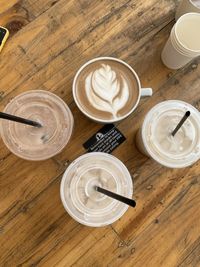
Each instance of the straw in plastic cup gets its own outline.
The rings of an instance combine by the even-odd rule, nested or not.
[[[123,163],[115,157],[106,153],[98,152],[93,152],[81,156],[70,164],[64,174],[62,179],[60,189],[61,199],[64,207],[71,217],[83,225],[95,227],[102,227],[111,224],[120,218],[127,210],[129,206],[117,200],[96,191],[94,187],[98,186],[128,198],[132,198],[133,188],[132,180],[129,172]]]
[[[169,38],[161,54],[161,58],[163,62],[168,68],[173,69],[178,69],[184,66],[192,60],[200,55],[200,14],[196,13],[187,13],[178,19],[177,23],[173,27]]]
[[[175,19],[177,20],[183,15],[186,13],[192,13],[190,12],[200,13],[200,0],[182,0],[179,4],[177,10],[176,9]]]
[[[31,160],[44,160],[52,157],[61,152],[61,151],[68,143],[72,133],[74,122],[72,114],[66,103],[60,98],[54,94],[47,91],[39,90],[33,90],[21,94],[12,99],[5,108],[4,112],[34,121],[39,123],[43,127],[36,127],[12,121],[4,120],[0,120],[0,132],[3,140],[8,149],[16,155],[24,159]]]
[[[35,127],[38,127],[39,128],[43,126],[39,123],[31,120],[30,120],[20,117],[9,114],[2,112],[0,112],[0,119],[3,119],[16,122],[28,125]]]
[[[153,107],[147,114],[141,127],[136,136],[136,144],[139,150],[144,154],[152,158],[159,163],[167,167],[174,168],[183,168],[192,165],[200,159],[200,114],[198,110],[191,105],[185,102],[177,100],[168,100],[160,103]],[[186,113],[188,111],[190,111],[190,115],[173,137],[172,133]]]

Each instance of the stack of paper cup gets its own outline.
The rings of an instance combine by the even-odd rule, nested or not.
[[[200,0],[182,0],[179,5],[177,9],[175,17],[176,18],[176,22],[183,14],[191,12],[200,13]]]
[[[169,38],[162,52],[161,57],[164,64],[169,68],[174,69],[178,69],[182,67],[188,63],[193,59],[200,55],[200,14],[196,13],[187,13],[178,19],[177,23],[173,27]]]

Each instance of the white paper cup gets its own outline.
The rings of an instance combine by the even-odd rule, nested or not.
[[[153,92],[151,88],[141,88],[141,85],[140,80],[137,74],[130,65],[129,65],[125,62],[119,59],[111,57],[97,57],[99,58],[95,58],[85,63],[77,72],[74,78],[73,83],[72,89],[73,95],[74,100],[81,112],[89,118],[97,122],[104,123],[112,123],[123,120],[124,119],[130,115],[137,107],[139,103],[140,99],[140,97],[151,96],[152,96]],[[85,110],[82,106],[76,95],[76,84],[78,77],[85,67],[92,63],[101,60],[110,60],[119,62],[127,67],[132,73],[134,77],[134,78],[137,82],[137,88],[139,92],[138,97],[136,102],[133,106],[131,110],[123,116],[120,117],[116,119],[112,119],[108,120],[100,119],[96,117],[93,116],[87,112]]]
[[[71,217],[83,225],[94,227],[102,227],[111,224],[120,218],[127,210],[129,206],[123,203],[109,197],[94,190],[94,186],[99,186],[128,198],[132,198],[133,190],[133,186],[132,179],[129,172],[124,164],[120,160],[113,156],[106,153],[98,152],[93,152],[82,155],[70,164],[64,174],[62,179],[60,189],[61,199],[64,207]]]
[[[200,13],[200,0],[197,1],[193,0],[182,0],[179,4],[177,9],[176,12],[175,17],[176,21],[183,15],[186,13],[192,13],[190,12]]]
[[[154,106],[147,114],[144,119],[142,126],[137,133],[136,138],[136,144],[138,149],[147,156],[152,158],[160,164],[170,168],[183,168],[191,165],[200,159],[200,114],[198,110],[188,103],[178,100],[168,100],[160,103]],[[184,123],[174,136],[171,135],[172,131],[174,130],[186,111],[190,111],[191,115]]]
[[[171,69],[178,69],[184,66],[192,60],[200,55],[200,14],[196,13],[187,13],[178,19],[178,20],[171,30],[170,37],[166,43],[161,55],[161,59],[166,66]]]

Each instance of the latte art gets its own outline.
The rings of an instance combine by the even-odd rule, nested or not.
[[[127,64],[112,58],[98,58],[87,63],[80,69],[75,77],[73,84],[73,92],[75,101],[82,112],[95,120],[108,123],[119,120],[129,114],[135,106],[139,97],[139,85],[135,75]]]
[[[85,87],[86,93],[88,100],[92,106],[98,110],[106,111],[112,114],[114,119],[118,117],[117,112],[125,106],[128,100],[129,96],[129,92],[128,85],[126,81],[122,75],[118,75],[118,78],[116,73],[110,66],[105,64],[101,64],[101,68],[98,69],[93,72],[90,72],[85,81]]]

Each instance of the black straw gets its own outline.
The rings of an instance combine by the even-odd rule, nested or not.
[[[23,123],[24,124],[29,125],[40,128],[41,127],[43,126],[40,123],[30,120],[16,116],[1,112],[0,113],[0,118],[3,119],[4,119],[17,122],[19,123]]]
[[[95,190],[104,194],[112,198],[122,202],[132,207],[135,207],[136,206],[136,202],[132,199],[127,198],[123,196],[117,194],[113,192],[107,190],[98,186],[95,186]]]
[[[171,134],[172,134],[172,137],[173,135],[174,137],[177,132],[181,127],[186,120],[190,115],[190,111],[187,111],[176,127]]]

